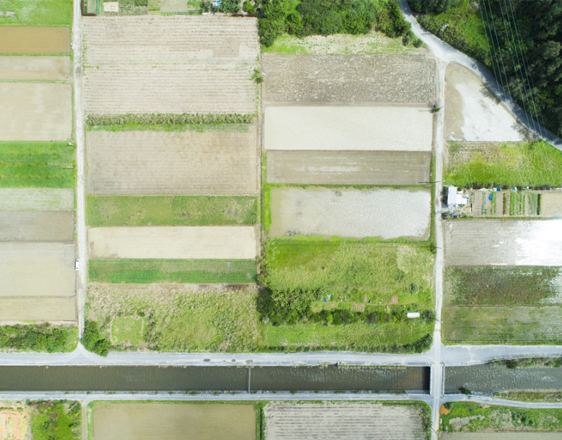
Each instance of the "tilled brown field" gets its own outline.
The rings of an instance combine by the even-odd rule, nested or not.
[[[264,409],[266,420],[266,439],[271,440],[338,440],[343,439],[366,440],[424,440],[426,436],[422,420],[422,411],[419,407],[366,403],[320,404],[304,404],[270,403]]]
[[[302,102],[392,102],[430,105],[434,103],[436,90],[436,65],[434,60],[424,56],[389,55],[294,55],[262,54],[262,70],[264,74],[264,103]]]
[[[67,27],[28,27],[0,26],[0,53],[62,53],[70,51],[70,29]]]
[[[156,113],[252,113],[256,110],[257,87],[251,78],[259,55],[259,49],[256,20],[214,16],[193,17],[187,16],[162,17],[158,16],[138,17],[83,17],[83,30],[86,43],[84,81],[84,95],[86,112],[91,114]]]
[[[48,242],[72,242],[74,239],[74,211],[0,211],[0,241],[27,241],[31,242],[35,241]]]
[[[0,56],[0,80],[70,80],[70,57],[66,56]]]
[[[377,151],[292,151],[272,150],[267,152],[267,181],[273,183],[332,184],[392,185],[413,185],[429,181],[429,177],[431,161],[431,153],[421,152]]]
[[[74,244],[58,243],[19,243],[9,242],[0,244],[0,296],[7,297],[52,296],[67,297],[74,296],[75,282],[75,272],[74,268],[75,248]]]
[[[203,133],[187,132],[183,133],[161,132],[88,132],[87,137],[88,163],[88,193],[93,194],[194,194],[217,195],[248,195],[257,193],[257,171],[256,132],[254,128],[248,133]]]
[[[0,322],[14,322],[33,321],[64,322],[76,320],[76,311],[75,298],[0,298]]]

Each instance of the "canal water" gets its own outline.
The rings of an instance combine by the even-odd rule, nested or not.
[[[73,392],[90,391],[95,392],[178,391],[182,392],[195,391],[342,391],[399,392],[407,391],[428,393],[430,372],[429,367],[355,367],[351,368],[334,366],[316,367],[234,367],[122,366],[11,366],[0,368],[0,392],[47,391]]]

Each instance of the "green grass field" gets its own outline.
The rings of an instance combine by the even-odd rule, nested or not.
[[[254,260],[182,260],[121,259],[117,260],[89,260],[89,280],[93,282],[114,283],[136,283],[140,284],[157,283],[194,283],[198,284],[217,283],[235,284],[240,283],[255,283],[257,275],[257,266]]]
[[[147,321],[145,318],[135,317],[116,317],[113,321],[111,331],[113,343],[118,344],[123,343],[137,346],[145,342],[147,330]]]
[[[441,429],[445,432],[465,432],[494,431],[498,432],[533,431],[543,432],[554,431],[562,431],[562,409],[532,409],[479,404],[468,402],[445,403],[445,406],[451,413],[441,415]]]
[[[562,391],[512,391],[510,392],[502,392],[494,395],[494,397],[509,400],[517,401],[540,402],[562,402]]]
[[[393,296],[397,296],[399,305],[414,303],[433,309],[433,273],[434,255],[427,246],[408,244],[371,243],[334,241],[269,240],[265,246],[265,258],[266,284],[273,289],[289,289],[320,290],[325,294],[334,294],[335,299],[364,302],[365,296],[373,305],[390,304]],[[411,289],[415,284],[418,289]]]
[[[227,225],[251,225],[257,223],[257,196],[101,196],[87,195],[87,222],[89,226],[197,226],[214,225],[218,226]]]
[[[562,153],[544,141],[533,143],[510,143],[496,144],[488,143],[482,144],[453,142],[449,146],[448,166],[444,173],[444,184],[469,188],[474,185],[515,187],[557,187],[562,186],[562,175],[560,171],[562,167]]]
[[[27,409],[31,416],[31,432],[33,440],[77,440],[81,438],[82,418],[81,403],[77,401],[31,401],[27,400],[26,405]],[[87,426],[87,420],[83,423]]]
[[[19,26],[71,26],[73,15],[73,0],[0,0],[0,11],[7,12],[16,12],[15,17],[0,17],[0,26],[12,25]]]
[[[75,147],[65,142],[0,142],[0,187],[21,187],[74,188],[76,179]]]

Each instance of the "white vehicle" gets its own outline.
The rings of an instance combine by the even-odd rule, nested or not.
[[[80,270],[80,262],[77,258],[75,261],[75,270],[78,270],[76,271]]]

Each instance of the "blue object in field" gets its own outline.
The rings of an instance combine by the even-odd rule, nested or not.
[[[324,297],[323,301],[326,302],[326,299]]]
[[[488,197],[491,202],[493,198],[493,194],[491,192]]]

